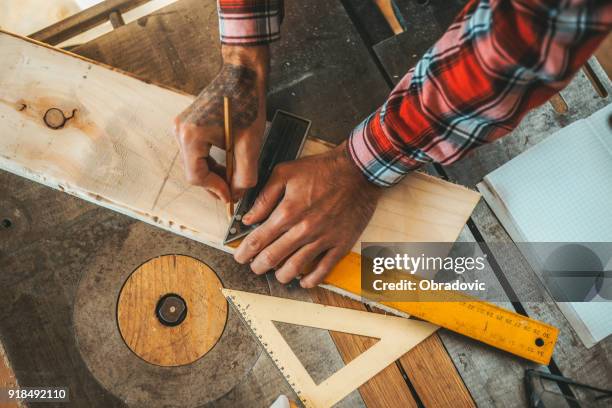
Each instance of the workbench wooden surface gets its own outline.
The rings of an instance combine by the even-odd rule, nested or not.
[[[102,388],[86,369],[73,338],[71,320],[74,293],[80,276],[104,257],[121,250],[125,243],[157,241],[164,250],[213,260],[248,275],[248,268],[236,266],[228,255],[3,172],[0,181],[6,193],[0,197],[0,216],[11,221],[10,227],[0,228],[0,335],[19,381],[24,384],[68,385],[73,399],[89,406],[123,406],[122,402]],[[415,57],[401,53],[403,35],[387,38],[388,44],[377,44],[387,31],[377,23],[368,26],[362,11],[368,7],[363,1],[330,2],[317,0],[306,2],[288,2],[281,43],[274,44],[268,113],[280,107],[313,119],[313,134],[334,143],[344,139],[352,127],[379,105],[403,70],[408,68]],[[442,329],[344,400],[339,406],[385,407],[390,406],[490,406],[517,407],[526,406],[522,372],[532,364]],[[150,80],[196,95],[214,76],[220,65],[214,2],[183,0],[75,49],[79,53]],[[505,307],[518,309],[561,328],[561,338],[550,369],[588,383],[610,387],[612,383],[610,338],[589,350],[585,349],[518,250],[512,253],[492,253],[495,263],[485,271],[487,284],[500,292],[500,298],[510,299],[512,290],[546,302],[525,304],[505,302]],[[487,173],[559,128],[609,102],[588,93],[590,87],[581,74],[563,94],[571,110],[567,116],[558,115],[547,105],[537,110],[511,135],[446,170],[452,180],[472,187]],[[283,332],[315,379],[323,379],[368,346],[367,339],[288,326]],[[242,383],[213,406],[266,406],[280,393],[293,394],[265,353]],[[459,239],[467,241],[509,242],[509,238],[486,204],[481,202]],[[361,309],[365,306],[319,289],[310,293],[294,287],[282,287],[270,279],[271,294]],[[398,2],[407,20],[421,23],[432,16],[446,22],[439,0],[423,5],[407,0]],[[147,256],[147,251],[134,251],[132,263]],[[419,11],[421,19],[409,20]],[[116,260],[109,268],[120,267]]]

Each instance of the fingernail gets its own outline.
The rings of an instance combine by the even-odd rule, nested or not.
[[[243,216],[242,221],[245,224],[249,225],[251,221],[252,215],[251,213],[247,213],[247,214]]]
[[[253,272],[257,274],[263,274],[261,273],[268,271],[265,269],[265,265],[263,265],[262,261],[256,258],[250,263],[250,267]]]
[[[244,250],[241,250],[241,249],[240,245],[239,247],[234,254],[234,257],[235,261],[241,264],[244,264],[245,262],[242,255],[243,255]]]

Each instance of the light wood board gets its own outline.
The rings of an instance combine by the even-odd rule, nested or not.
[[[383,408],[395,406],[408,407],[415,407],[419,406],[411,395],[407,385],[402,377],[402,373],[408,378],[411,385],[424,405],[428,407],[472,407],[476,406],[444,347],[438,333],[428,337],[405,354],[397,361],[397,365],[389,366],[360,387],[359,390],[368,408]],[[334,331],[331,334],[346,364],[376,342],[372,339]],[[310,290],[310,294],[315,302],[329,305],[366,311],[366,306],[362,303],[344,296],[340,296],[333,292],[318,287]],[[383,313],[380,309],[372,308],[372,312]]]
[[[75,0],[57,0],[51,1],[29,0],[3,0],[0,4],[0,29],[6,30],[18,33],[22,35],[27,35],[68,17],[80,11],[80,7]]]
[[[224,289],[223,292],[241,314],[274,361],[306,407],[326,408],[333,405],[430,335],[436,330],[435,326],[425,322],[343,308],[322,305],[232,290]],[[279,322],[356,334],[380,340],[367,350],[321,383],[316,384],[278,330],[273,322]]]
[[[4,169],[146,222],[226,251],[232,251],[221,244],[228,224],[223,204],[212,198],[200,188],[191,186],[185,181],[177,144],[172,134],[172,118],[192,102],[192,97],[142,81],[74,55],[6,33],[0,33],[0,119],[3,123],[0,140],[0,168]],[[478,193],[420,173],[412,173],[395,188],[387,190],[361,240],[368,241],[454,241],[479,198]],[[74,114],[61,129],[52,129],[42,120],[51,108],[60,109],[67,117]],[[310,141],[306,144],[304,155],[326,151],[328,147],[321,143]],[[211,154],[220,162],[224,161],[223,151],[214,148]],[[359,253],[359,242],[353,249]]]

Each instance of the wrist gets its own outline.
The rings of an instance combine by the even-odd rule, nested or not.
[[[338,170],[340,172],[348,177],[366,193],[370,196],[377,199],[383,193],[383,188],[382,188],[368,180],[365,174],[360,169],[353,160],[350,155],[346,141],[334,148],[333,152]]]
[[[254,71],[260,79],[266,81],[269,70],[270,56],[268,45],[249,46],[229,45],[222,45],[222,56],[224,64],[228,64],[245,66]]]

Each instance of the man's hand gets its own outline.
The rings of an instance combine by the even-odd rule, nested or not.
[[[306,267],[313,264],[313,270],[301,279],[301,287],[315,287],[344,255],[350,250],[365,228],[375,209],[382,190],[366,180],[360,171],[352,162],[344,144],[328,153],[304,158],[296,161],[278,165],[250,211],[243,218],[243,223],[254,224],[266,220],[241,243],[234,256],[236,262],[245,263],[252,259],[251,268],[258,275],[277,267],[276,278],[282,283],[287,283],[299,275],[306,273]]]
[[[226,202],[239,199],[246,189],[255,186],[257,179],[257,161],[264,133],[266,114],[265,95],[269,61],[268,45],[243,47],[237,46],[223,46],[222,51],[224,63],[222,69],[216,77],[200,94],[192,104],[175,119],[175,134],[180,147],[187,180],[194,185],[202,186],[216,197]],[[209,154],[212,145],[225,149],[223,102],[224,95],[231,99],[233,128],[235,140],[234,150],[235,168],[231,188],[233,197],[230,197],[230,189],[225,180],[225,169],[214,161]]]

